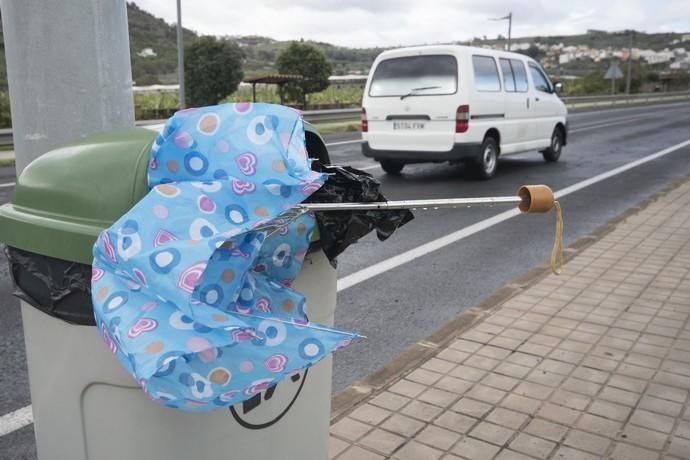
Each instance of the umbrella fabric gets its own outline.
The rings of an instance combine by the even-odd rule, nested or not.
[[[192,411],[205,411],[242,402],[301,369],[309,367],[333,351],[353,342],[354,334],[310,323],[305,298],[290,287],[301,269],[315,225],[314,217],[306,213],[295,220],[280,220],[281,214],[293,208],[322,186],[326,176],[311,170],[305,147],[303,123],[299,113],[288,108],[266,104],[229,104],[177,112],[168,122],[152,147],[149,174],[150,193],[100,235],[94,247],[92,294],[96,323],[105,343],[151,399],[167,406]]]

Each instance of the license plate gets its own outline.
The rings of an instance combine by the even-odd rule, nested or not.
[[[421,122],[403,121],[393,121],[393,130],[419,130],[425,128],[425,123]]]

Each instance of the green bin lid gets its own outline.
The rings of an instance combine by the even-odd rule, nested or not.
[[[123,215],[148,192],[147,172],[150,149],[157,134],[154,130],[139,128],[128,128],[89,136],[69,145],[44,154],[28,165],[18,179],[12,202],[0,207],[0,241],[10,246],[51,257],[87,264],[92,263],[92,247],[99,233]]]

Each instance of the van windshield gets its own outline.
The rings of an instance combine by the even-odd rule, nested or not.
[[[423,55],[388,59],[380,62],[374,73],[369,90],[369,96],[374,97],[398,96],[403,97],[454,94],[457,90],[458,71],[456,57],[449,55]]]

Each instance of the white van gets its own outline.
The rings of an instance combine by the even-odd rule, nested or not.
[[[547,162],[557,161],[567,140],[567,109],[556,93],[560,91],[561,84],[553,85],[538,63],[525,55],[481,48],[451,45],[435,45],[396,49],[381,53],[374,62],[366,83],[362,106],[362,153],[379,161],[386,173],[397,174],[409,163],[450,161],[471,163],[480,178],[489,179],[496,173],[498,156],[539,149]]]

